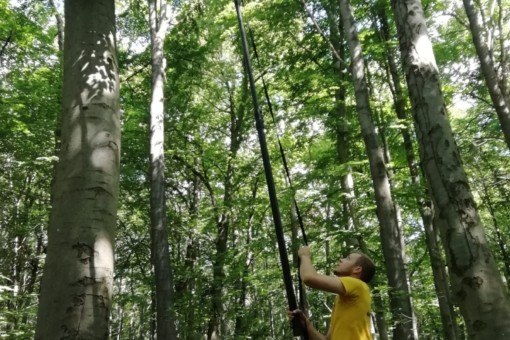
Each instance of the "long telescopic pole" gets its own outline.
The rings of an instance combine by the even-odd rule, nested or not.
[[[272,171],[266,139],[263,119],[259,105],[252,69],[246,36],[243,23],[238,0],[234,0],[235,4],[238,21],[241,37],[244,57],[250,85],[251,92],[254,108],[256,125],[265,173],[275,229],[276,233],[286,292],[288,302],[289,306],[289,310],[293,310],[297,309],[297,304],[292,283],[292,278],[285,243],[280,213]],[[303,334],[301,325],[297,318],[293,318],[293,335],[298,336]]]

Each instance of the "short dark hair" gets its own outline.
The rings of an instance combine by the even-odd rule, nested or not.
[[[355,252],[360,255],[356,261],[356,265],[360,266],[362,269],[361,275],[360,279],[366,283],[369,283],[373,278],[375,274],[375,265],[373,261],[366,255],[360,252]]]

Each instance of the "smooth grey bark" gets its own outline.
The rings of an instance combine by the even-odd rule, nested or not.
[[[478,16],[478,13],[472,0],[463,0],[465,10],[469,21],[472,38],[480,62],[481,70],[487,86],[493,105],[498,117],[504,136],[507,146],[510,150],[510,96],[507,90],[507,86],[505,77],[505,47],[502,45],[502,51],[503,63],[501,66],[503,76],[500,77],[496,69],[496,65],[494,61],[494,56],[486,42],[482,37],[483,29]]]
[[[428,34],[423,11],[420,0],[392,0],[392,6],[395,14],[403,63],[413,110],[417,136],[420,148],[420,156],[437,212],[445,224],[440,229],[450,274],[453,290],[466,324],[467,334],[470,339],[504,339],[510,337],[510,306],[501,277],[491,253],[457,148],[447,116],[445,105],[441,90],[439,73]]]
[[[360,122],[363,137],[370,165],[370,170],[373,183],[376,201],[376,212],[379,221],[383,253],[390,290],[390,302],[394,324],[393,335],[395,339],[414,339],[412,323],[412,311],[407,280],[401,248],[401,236],[396,217],[395,207],[393,203],[383,151],[379,144],[373,121],[369,100],[369,94],[365,77],[364,62],[360,43],[358,39],[351,8],[347,0],[340,0],[340,9],[344,30],[350,51],[352,72],[358,117]]]
[[[55,5],[54,0],[49,0],[50,7],[52,8],[55,13],[55,17],[57,24],[57,39],[59,52],[63,52],[64,48],[64,22],[62,18]]]
[[[335,91],[335,106],[331,114],[331,123],[334,127],[336,138],[336,147],[339,164],[345,165],[345,171],[342,172],[340,180],[343,197],[343,216],[342,220],[344,225],[347,230],[360,230],[360,224],[357,218],[357,209],[355,199],[353,179],[351,168],[348,164],[350,157],[349,118],[345,103],[346,95],[346,86],[348,75],[348,71],[344,62],[340,62],[334,58],[333,67],[338,87]],[[331,43],[337,54],[342,60],[345,60],[345,45],[343,41],[344,37],[343,30],[339,18],[338,0],[330,0],[327,9],[330,31],[330,37]]]
[[[380,23],[380,32],[381,39],[385,44],[387,59],[387,69],[391,80],[390,85],[397,117],[404,125],[401,131],[406,158],[407,163],[411,177],[411,181],[415,189],[416,194],[415,197],[422,221],[427,248],[431,262],[434,284],[438,301],[445,339],[455,340],[459,338],[460,331],[456,321],[456,315],[453,309],[454,305],[448,283],[448,278],[442,256],[442,251],[439,247],[434,231],[433,207],[428,192],[424,192],[423,184],[420,175],[418,164],[415,155],[413,142],[411,136],[411,129],[407,123],[409,119],[406,107],[406,98],[401,83],[400,74],[394,56],[395,52],[390,43],[390,32],[388,20],[386,14],[386,7],[384,3],[378,3],[378,15]]]
[[[148,0],[151,43],[152,71],[150,114],[150,188],[151,244],[151,257],[154,269],[155,279],[156,309],[156,336],[157,340],[177,339],[175,324],[172,308],[174,301],[174,293],[172,271],[169,252],[165,189],[164,123],[164,95],[165,73],[164,42],[168,26],[168,6],[166,0],[161,0],[158,7],[155,0]]]
[[[42,282],[35,338],[40,340],[69,338],[96,339],[108,339],[108,325],[111,306],[114,254],[114,238],[118,195],[120,144],[120,129],[119,86],[115,40],[115,19],[114,0],[66,0],[65,5],[64,79],[63,96],[62,144],[57,167],[52,211],[48,234],[48,244],[46,261]]]
[[[345,63],[339,61],[334,58],[333,66],[336,71],[338,84],[338,88],[335,92],[335,107],[332,113],[332,120],[335,128],[336,142],[336,147],[339,164],[345,165],[345,169],[341,176],[341,188],[343,196],[343,200],[342,219],[347,230],[353,230],[356,234],[356,242],[358,246],[364,253],[368,253],[366,245],[360,232],[361,226],[358,216],[358,209],[356,201],[354,186],[354,181],[351,168],[348,164],[350,160],[350,150],[349,117],[346,106],[346,84],[348,80],[348,71]],[[341,60],[345,60],[345,54],[344,33],[339,16],[339,4],[338,0],[330,0],[328,5],[327,12],[330,25],[331,44],[336,51],[338,56]],[[377,284],[371,284],[375,287],[373,297],[376,324],[376,328],[380,340],[388,340],[388,334],[384,312],[384,306],[382,298],[377,292]]]
[[[386,136],[386,129],[384,119],[385,119],[382,110],[375,109],[374,113],[375,122],[382,146],[385,164],[391,164],[391,155]],[[412,315],[412,323],[413,335],[415,339],[419,339],[418,332],[418,321],[412,305],[413,301],[410,298]],[[405,240],[401,232],[399,235],[399,241],[401,245],[400,250],[402,253],[402,257],[405,269],[408,264],[408,259],[406,255],[405,244]],[[401,227],[402,224],[402,215],[400,206],[394,202],[394,206],[396,218],[396,224]],[[393,191],[394,186],[393,179],[394,174],[392,169],[387,167],[387,173],[390,192]],[[372,98],[375,98],[372,84],[370,84],[370,73],[367,69],[369,88],[369,93]],[[381,298],[378,297],[374,298],[374,302],[379,304],[378,308],[382,308],[382,301],[377,301]],[[409,296],[411,296],[411,276],[408,277]]]

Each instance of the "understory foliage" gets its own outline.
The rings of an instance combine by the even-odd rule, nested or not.
[[[175,295],[174,307],[177,332],[182,339],[204,338],[211,318],[212,290],[220,283],[224,312],[220,315],[222,339],[291,339],[284,287],[244,64],[233,0],[189,0],[172,3],[175,14],[166,40],[165,140],[167,216]],[[392,327],[384,265],[369,166],[361,136],[351,82],[337,83],[338,62],[330,49],[330,23],[325,11],[328,0],[305,0],[307,12],[299,1],[251,0],[241,6],[247,30],[256,44],[250,46],[289,253],[303,243],[291,241],[293,197],[298,202],[316,266],[320,272],[329,273],[340,257],[361,237],[379,268],[376,283],[388,329]],[[58,144],[62,75],[55,14],[62,15],[63,5],[57,1],[0,1],[0,188],[0,337],[10,339],[33,339],[51,201],[50,194]],[[146,2],[116,1],[122,114],[121,185],[116,238],[114,296],[109,333],[112,339],[149,339],[154,337],[155,288],[150,256],[149,163],[150,44]],[[478,63],[462,1],[423,0],[424,4],[450,118],[489,241],[505,282],[510,286],[510,259],[507,255],[510,231],[510,157]],[[389,3],[351,1],[365,57],[375,123],[389,154],[392,188],[405,243],[405,260],[419,335],[426,340],[444,338],[431,271],[431,264],[416,200],[425,190],[412,185],[402,138],[401,128],[413,126],[412,122],[396,117],[386,56],[388,43],[397,52],[397,39]],[[492,54],[500,70],[510,70],[509,43],[510,2],[480,1],[488,29],[481,33],[493,42]],[[347,117],[342,124],[349,137],[349,162],[339,163],[335,116],[335,93],[341,85],[345,88]],[[326,331],[333,297],[309,289],[307,296],[311,318],[319,329]],[[346,196],[341,189],[341,178],[350,172],[355,183],[353,197],[362,229],[350,229],[345,217]],[[229,225],[221,278],[214,276],[219,220],[228,215]],[[392,42],[381,41],[375,6],[383,6],[391,26]],[[277,140],[281,140],[292,178],[292,188],[286,179]],[[267,87],[274,118],[264,97],[262,80]],[[233,141],[240,143],[237,152],[231,152]]]

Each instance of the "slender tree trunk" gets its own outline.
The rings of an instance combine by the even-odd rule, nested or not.
[[[64,54],[64,81],[62,143],[56,177],[55,192],[48,237],[49,244],[43,277],[35,339],[83,338],[90,339],[107,339],[113,281],[114,239],[118,193],[120,146],[119,84],[115,48],[115,20],[114,1],[102,0],[67,0],[65,4],[66,24]]]
[[[465,10],[469,21],[472,37],[480,63],[482,72],[495,110],[498,116],[507,146],[510,150],[510,97],[506,90],[505,79],[500,79],[496,69],[492,54],[490,52],[489,47],[483,39],[482,34],[483,29],[479,20],[478,13],[472,0],[463,0]],[[503,59],[505,55],[505,47],[503,45]],[[503,31],[499,33],[503,36]]]
[[[241,276],[238,282],[238,287],[239,293],[237,306],[238,310],[235,320],[234,338],[240,338],[246,335],[245,332],[246,324],[248,320],[245,312],[248,288],[248,280],[249,270],[254,260],[254,254],[250,249],[251,245],[253,221],[255,213],[255,202],[258,189],[258,177],[256,177],[252,188],[252,198],[250,211],[248,219],[248,224],[246,232],[246,246],[248,249],[245,262],[242,267]]]
[[[338,61],[334,58],[334,62],[333,66],[336,71],[336,75],[338,84],[338,88],[335,92],[335,106],[332,118],[335,129],[336,137],[336,146],[339,163],[345,166],[345,170],[341,175],[341,187],[343,195],[343,207],[344,205],[343,218],[344,224],[347,230],[351,230],[360,231],[360,224],[357,215],[357,208],[355,200],[354,185],[351,168],[348,164],[350,160],[349,118],[345,103],[346,95],[347,70],[345,63]],[[338,56],[345,61],[345,46],[343,41],[344,37],[342,26],[339,20],[338,0],[330,0],[327,13],[330,22],[331,42]],[[362,241],[361,237],[357,240]]]
[[[348,42],[352,63],[352,71],[358,115],[369,161],[376,199],[376,209],[380,227],[383,252],[390,291],[390,300],[395,328],[393,333],[395,339],[413,339],[412,314],[412,309],[409,294],[409,289],[402,255],[400,239],[400,230],[397,224],[395,209],[392,199],[386,166],[385,165],[383,151],[379,145],[378,138],[376,134],[369,102],[369,96],[365,76],[363,56],[355,27],[351,9],[347,0],[341,0],[340,7],[344,30]]]
[[[194,234],[193,229],[190,229],[186,238],[186,247],[184,259],[184,267],[182,272],[187,273],[176,284],[176,301],[186,301],[188,299],[192,299],[196,297],[193,293],[195,290],[195,279],[194,275],[188,275],[194,271],[194,264],[197,258],[198,248],[198,244]],[[197,309],[195,305],[186,304],[185,308],[181,312],[184,318],[183,325],[179,330],[179,336],[184,339],[194,339],[199,338],[195,323],[196,317],[195,313]],[[199,192],[200,186],[199,177],[194,173],[191,181],[191,185],[189,205],[190,226],[196,227],[198,221],[199,205]],[[194,161],[194,168],[196,169],[198,165],[198,156]]]
[[[343,195],[343,220],[347,230],[354,230],[356,234],[360,235],[361,225],[358,218],[358,210],[355,197],[354,182],[351,167],[347,165],[350,160],[350,156],[349,119],[345,101],[346,97],[346,92],[345,85],[348,72],[345,63],[339,61],[334,58],[334,67],[337,71],[338,83],[338,88],[335,92],[335,101],[336,103],[333,115],[333,123],[335,127],[336,137],[336,144],[338,159],[339,163],[346,167],[345,171],[341,174],[341,187]],[[338,0],[330,0],[327,12],[330,24],[331,42],[341,60],[345,60],[344,30],[338,17],[339,11],[338,4]],[[376,309],[375,317],[380,340],[388,340],[388,335],[384,313],[384,305],[381,297],[376,291],[373,295],[375,311]],[[362,236],[359,235],[356,241],[361,250],[366,252],[367,248]]]
[[[55,13],[55,17],[57,24],[57,39],[59,52],[63,52],[64,48],[64,23],[60,14],[57,9],[55,5],[54,0],[49,0],[50,7],[52,8]]]
[[[386,136],[386,129],[383,114],[376,109],[375,119],[377,127],[382,144],[385,165],[391,163],[391,155]],[[402,258],[404,263],[404,268],[406,268],[409,261],[405,249],[405,240],[401,232],[399,241],[401,245]],[[415,340],[419,338],[418,333],[418,321],[413,309],[412,310],[412,326]],[[397,224],[398,226],[402,226],[402,218],[401,209],[398,204],[394,204]],[[392,178],[394,174],[392,169],[387,168],[389,186],[391,191],[393,191],[394,186]],[[409,276],[408,283],[409,290],[408,294],[410,295],[412,287],[412,283]],[[375,96],[373,92],[373,86],[369,86],[370,90],[370,95],[374,98]],[[379,302],[376,298],[374,302],[379,304],[382,308],[382,301]],[[412,308],[412,300],[410,298],[411,304]]]
[[[165,181],[164,132],[164,91],[165,75],[164,42],[168,25],[168,7],[165,0],[160,0],[160,8],[158,9],[155,0],[149,0],[149,17],[152,52],[152,94],[150,108],[150,174],[151,238],[152,242],[151,251],[151,256],[154,268],[156,289],[156,332],[158,340],[176,339],[177,337],[172,309],[174,297],[173,279],[169,252],[167,218],[166,214]]]
[[[59,58],[61,63],[59,70],[60,76],[62,76],[62,70],[64,46],[64,23],[62,17],[58,11],[55,5],[54,0],[50,0],[49,3],[51,7],[55,13],[55,17],[57,24],[57,38],[59,54]],[[58,155],[60,151],[61,141],[61,135],[62,121],[61,121],[63,113],[62,112],[64,108],[62,107],[60,112],[57,114],[56,123],[56,127],[54,131],[55,145],[55,156],[59,156]],[[51,195],[51,199],[53,202],[53,191],[56,169],[56,163],[53,169],[54,174],[53,179],[51,186],[52,190]],[[60,92],[62,95],[62,87],[60,87]]]
[[[496,216],[497,211],[493,201],[490,196],[487,183],[482,176],[480,180],[481,182],[483,195],[482,196],[482,200],[486,205],[490,215],[492,221],[496,236],[496,238],[505,269],[505,275],[508,287],[510,288],[510,256],[506,248],[506,243],[501,231],[500,225]]]
[[[446,114],[446,110],[440,86],[439,75],[430,41],[428,36],[423,9],[419,0],[392,0],[392,5],[395,13],[400,45],[420,148],[420,156],[438,213],[445,225],[441,229],[441,235],[445,250],[454,292],[465,320],[468,336],[472,339],[502,339],[510,337],[510,305],[499,273],[485,236],[484,232],[452,132]]]
[[[124,306],[121,304],[120,304],[117,311],[118,317],[119,319],[118,324],[119,322],[118,327],[116,331],[116,340],[121,340],[122,338],[123,327],[124,311]]]
[[[218,217],[216,245],[216,252],[213,267],[213,279],[211,296],[212,298],[211,318],[208,324],[207,340],[211,340],[220,339],[224,330],[224,323],[223,316],[224,312],[223,295],[223,287],[225,275],[224,270],[225,258],[227,254],[227,242],[229,233],[230,219],[230,210],[232,205],[233,187],[233,181],[235,169],[234,164],[235,159],[243,138],[243,130],[244,118],[246,109],[245,105],[248,93],[248,85],[247,78],[243,76],[241,88],[242,93],[240,102],[237,108],[235,103],[233,90],[227,82],[227,86],[229,93],[230,133],[230,143],[229,156],[224,183],[223,210]]]
[[[412,181],[416,194],[416,201],[423,224],[426,243],[431,263],[435,288],[438,299],[440,312],[445,338],[452,340],[458,339],[460,332],[456,320],[456,315],[452,306],[454,306],[448,284],[448,278],[442,258],[442,252],[437,243],[437,239],[435,236],[433,224],[433,210],[432,203],[428,197],[428,192],[423,193],[422,184],[420,179],[418,165],[416,161],[413,143],[411,136],[410,128],[407,123],[408,117],[405,102],[405,96],[401,84],[398,68],[394,58],[395,53],[390,44],[390,31],[386,13],[386,6],[382,3],[378,3],[378,14],[381,26],[380,35],[386,47],[387,63],[392,84],[392,92],[396,114],[398,119],[403,122],[405,127],[401,129],[406,158]]]

